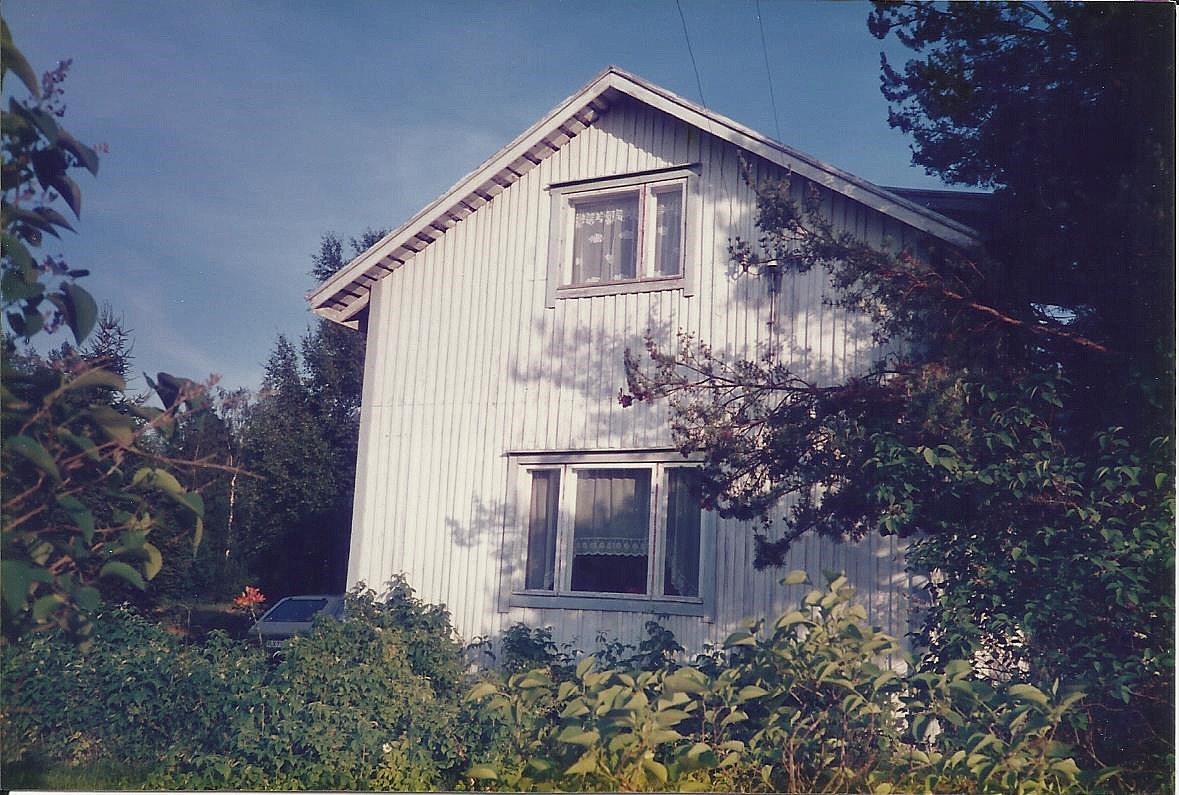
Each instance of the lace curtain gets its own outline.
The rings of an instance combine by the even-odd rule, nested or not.
[[[578,472],[576,508],[574,527],[574,555],[604,555],[647,556],[650,500],[650,471],[645,469],[633,470],[583,470]]]
[[[574,217],[573,283],[579,283],[632,279],[637,277],[637,232],[639,213],[639,197],[637,193],[576,203]]]

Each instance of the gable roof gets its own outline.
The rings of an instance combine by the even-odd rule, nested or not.
[[[457,223],[493,198],[599,118],[623,94],[841,194],[954,245],[969,246],[978,239],[973,229],[918,203],[809,156],[612,65],[402,225],[362,253],[307,296],[313,311],[323,317],[356,328],[358,315],[368,304],[370,288],[384,275],[402,265]]]

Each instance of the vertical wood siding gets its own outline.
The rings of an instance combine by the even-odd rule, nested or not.
[[[379,590],[391,576],[402,571],[425,600],[447,604],[464,639],[497,635],[516,621],[554,628],[555,637],[591,650],[598,635],[635,642],[651,614],[522,608],[500,613],[500,553],[509,516],[508,450],[561,450],[666,447],[671,442],[665,405],[619,406],[625,348],[641,350],[645,332],[670,345],[678,330],[689,331],[721,353],[751,357],[773,345],[779,357],[811,378],[832,383],[864,368],[877,354],[862,321],[822,302],[827,287],[820,272],[785,278],[776,301],[776,323],[769,325],[772,297],[759,277],[734,273],[726,250],[732,237],[755,239],[753,190],[741,179],[740,154],[735,147],[641,104],[621,102],[528,173],[374,286],[370,308],[355,513],[348,579]],[[697,263],[695,294],[687,298],[678,290],[558,300],[554,309],[545,309],[550,204],[547,184],[700,162],[698,239],[686,241],[687,255]],[[778,585],[783,570],[754,571],[751,526],[711,517],[716,526],[716,602],[713,622],[690,616],[660,619],[689,650],[720,641],[744,618],[776,614],[797,600],[803,591]],[[787,568],[804,568],[821,584],[824,570],[846,570],[872,620],[900,636],[907,632],[908,586],[896,541],[872,537],[851,546],[809,537],[795,545]],[[880,245],[904,242],[907,232],[894,221],[830,191],[824,205],[838,225]],[[757,180],[783,177],[777,168],[760,161],[751,164]],[[801,199],[805,188],[798,179],[792,188]]]

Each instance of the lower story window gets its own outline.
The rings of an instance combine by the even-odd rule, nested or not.
[[[561,463],[546,461],[525,465],[527,497],[525,560],[522,591],[558,595],[614,596],[647,599],[700,601],[702,593],[702,518],[697,487],[698,469],[684,462],[651,461],[635,462],[607,462],[584,457],[577,462]]]

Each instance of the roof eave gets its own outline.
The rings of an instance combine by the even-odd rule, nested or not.
[[[453,223],[476,209],[510,184],[556,149],[556,142],[587,127],[608,104],[602,99],[609,91],[618,91],[778,165],[957,246],[970,247],[979,241],[973,229],[783,144],[619,68],[610,66],[403,224],[370,247],[306,296],[314,313],[336,322],[355,326],[357,314],[367,306],[371,285],[409,260]]]

